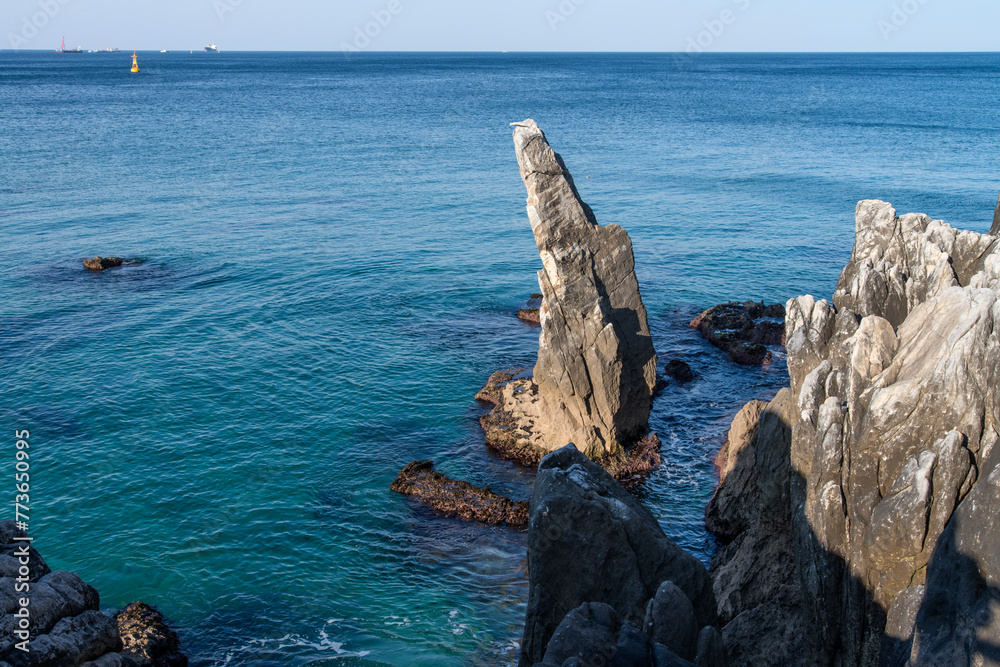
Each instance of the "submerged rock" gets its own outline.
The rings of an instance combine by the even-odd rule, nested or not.
[[[519,166],[528,194],[528,215],[544,268],[537,274],[542,296],[538,358],[531,377],[508,382],[501,393],[501,400],[491,417],[483,420],[488,443],[502,454],[519,461],[532,461],[571,442],[593,458],[616,454],[646,434],[651,397],[656,377],[656,359],[635,273],[631,242],[625,230],[615,225],[598,226],[591,210],[580,198],[560,157],[554,153],[538,126],[531,120],[515,124],[514,141]]]
[[[110,268],[118,267],[122,266],[124,260],[122,258],[114,257],[102,257],[98,256],[94,258],[82,260],[84,267],[92,271],[101,271]]]
[[[490,524],[505,523],[510,526],[525,526],[528,521],[528,503],[524,501],[515,501],[483,488],[476,487],[467,482],[454,480],[434,470],[432,461],[421,462],[415,461],[405,467],[390,486],[390,490],[414,497],[438,511],[448,515]]]
[[[656,519],[602,468],[589,459],[570,444],[541,460],[531,499],[528,545],[529,593],[520,664],[529,666],[548,658],[545,650],[557,628],[570,612],[589,602],[610,606],[621,623],[642,626],[647,616],[647,605],[664,583],[670,580],[689,602],[683,621],[697,629],[716,624],[715,602],[708,573],[698,559],[679,548],[667,538]],[[613,623],[600,622],[613,635]]]
[[[762,302],[731,302],[715,306],[703,312],[689,324],[696,329],[714,346],[728,353],[731,359],[737,363],[745,365],[758,365],[770,360],[771,356],[766,346],[783,344],[783,329],[784,307],[780,305],[766,305]]]
[[[685,361],[674,359],[667,362],[664,369],[665,374],[680,383],[686,383],[694,380],[694,374],[691,368]]]

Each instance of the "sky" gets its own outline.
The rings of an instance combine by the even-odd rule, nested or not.
[[[504,0],[163,0],[3,0],[0,9],[0,49],[56,49],[65,35],[67,47],[188,50],[214,43],[222,50],[379,51],[724,51],[996,51],[1000,42],[1000,2],[993,0]]]

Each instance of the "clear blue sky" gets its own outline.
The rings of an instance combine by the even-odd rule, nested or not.
[[[68,46],[156,49],[197,49],[212,41],[224,50],[340,50],[347,44],[367,50],[672,51],[701,48],[707,51],[996,51],[1000,42],[1000,3],[995,0],[505,0],[281,0],[2,0],[0,48],[54,49],[65,34]]]

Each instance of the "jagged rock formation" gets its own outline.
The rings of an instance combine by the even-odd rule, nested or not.
[[[603,652],[633,652],[636,646],[646,647],[645,660],[652,660],[656,642],[683,660],[696,660],[701,642],[706,656],[719,655],[720,644],[711,642],[711,631],[702,642],[703,629],[718,624],[710,577],[701,562],[669,541],[654,517],[605,471],[570,444],[542,459],[534,486],[530,509],[528,545],[529,596],[520,660],[521,667],[538,663],[562,665],[578,651],[591,655]],[[604,637],[599,641],[554,637],[560,624],[590,627],[586,634]],[[669,664],[643,661],[605,664]]]
[[[524,501],[515,501],[495,493],[488,488],[483,489],[464,481],[454,480],[434,470],[432,461],[413,461],[405,467],[390,486],[391,490],[417,499],[444,514],[489,524],[506,524],[514,527],[528,525],[528,503]]]
[[[112,257],[105,257],[97,256],[97,257],[83,260],[84,267],[92,271],[101,271],[110,268],[118,267],[122,266],[124,260],[122,258]]]
[[[0,667],[183,667],[188,663],[175,647],[174,661],[145,661],[123,649],[118,621],[99,611],[99,593],[71,572],[61,571],[52,572],[33,548],[29,548],[26,556],[21,555],[27,543],[15,540],[26,536],[13,521],[2,521],[0,525]],[[23,609],[27,609],[28,643],[25,652],[16,645],[24,640],[14,630],[22,630]],[[24,597],[31,602],[25,608],[19,603]],[[15,587],[28,583],[28,592]],[[22,566],[26,567],[27,574],[19,570]]]
[[[803,622],[809,642],[799,657],[802,664],[879,665],[1000,665],[1000,391],[1000,237],[959,230],[916,213],[900,216],[884,201],[861,201],[857,208],[855,250],[840,279],[832,304],[806,296],[788,301],[785,337],[794,410],[775,409],[792,430],[788,469],[757,466],[758,488],[781,490],[761,500],[762,518],[789,512],[793,542],[788,546],[800,584],[800,603],[784,615],[788,623]],[[728,562],[751,561],[766,547],[752,544],[752,528]],[[754,453],[782,451],[781,444],[758,429]],[[731,652],[740,653],[736,636],[723,628]],[[736,589],[715,577],[716,594]],[[743,613],[749,605],[739,603],[733,611]]]
[[[569,173],[536,124],[531,120],[515,124],[514,139],[519,168],[528,192],[527,212],[544,268],[537,274],[543,298],[540,310],[541,328],[538,357],[531,377],[510,382],[503,387],[500,404],[484,421],[488,442],[502,454],[521,460],[537,460],[541,455],[572,443],[592,457],[618,453],[647,432],[651,397],[656,378],[656,359],[635,273],[631,242],[626,231],[617,225],[599,226],[591,210],[579,197]]]
[[[728,353],[733,362],[745,365],[757,365],[771,360],[771,354],[766,345],[782,345],[784,329],[783,323],[784,309],[780,304],[767,305],[748,301],[743,303],[731,302],[715,306],[704,311],[689,324],[696,329],[714,346]]]

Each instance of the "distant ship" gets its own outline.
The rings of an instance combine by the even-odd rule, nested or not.
[[[65,44],[65,38],[63,35],[62,41],[62,45],[60,49],[54,52],[59,53],[84,53],[83,48],[78,46],[76,49],[66,49]]]
[[[214,44],[210,44],[206,46],[205,45],[204,50],[209,53],[218,52],[218,47]]]

